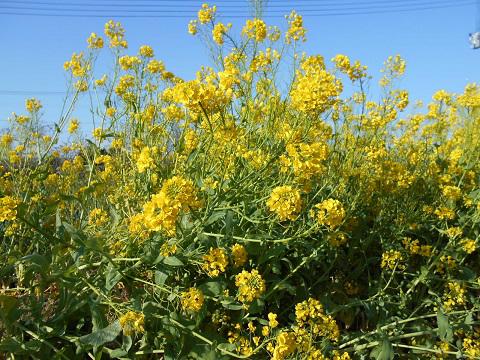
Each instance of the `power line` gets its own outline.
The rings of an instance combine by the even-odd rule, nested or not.
[[[18,95],[25,96],[46,95],[64,95],[67,93],[63,91],[41,91],[21,90],[0,90],[0,95]]]
[[[198,9],[198,3],[192,4],[178,4],[178,2],[170,4],[161,3],[159,4],[141,4],[137,3],[133,4],[122,4],[116,3],[112,4],[99,2],[92,3],[82,2],[63,2],[37,1],[11,0],[3,1],[3,6],[14,4],[21,4],[37,6],[37,5],[60,6],[100,7],[109,6],[114,8],[119,7],[129,7],[140,8],[144,7],[151,8],[156,8],[173,7],[173,9],[184,8],[191,8]],[[315,3],[309,2],[302,4],[300,0],[295,1],[295,5],[290,2],[281,5],[282,0],[278,0],[273,4],[265,4],[265,8],[289,8],[301,6],[302,7],[339,7],[354,5],[365,6],[378,6],[395,4],[393,6],[408,5],[421,5],[418,0],[392,0],[388,1],[382,0],[356,1],[338,2],[340,1],[328,2],[323,1]],[[220,9],[227,8],[246,8],[245,0],[242,5],[238,4],[234,1],[231,1],[226,4],[217,4]],[[452,3],[452,0],[439,0],[435,1],[426,1],[432,5],[446,3]],[[11,9],[19,9],[22,7],[11,7]]]
[[[343,12],[331,12],[332,10],[311,9],[303,16],[310,17],[343,16],[354,15],[393,13],[409,12],[459,7],[473,5],[476,3],[471,0],[460,0],[453,4],[442,4],[426,6],[417,6],[406,8],[391,8],[373,10],[362,8],[353,8],[341,9]],[[185,15],[175,15],[181,13],[181,11],[172,11],[172,16],[164,13],[168,11],[162,11],[163,14],[151,14],[152,11],[144,11],[148,14],[130,15],[131,11],[125,11],[120,14],[114,14],[102,15],[98,14],[60,13],[58,11],[80,11],[77,9],[57,9],[59,10],[46,9],[22,8],[22,10],[33,11],[57,11],[53,13],[28,13],[16,11],[1,11],[0,15],[29,16],[60,17],[99,18],[111,17],[116,18],[191,18],[191,16]],[[223,13],[221,15],[232,18],[244,18],[250,16],[246,14],[240,14],[237,12],[231,15]],[[283,17],[283,14],[267,14],[263,17],[268,18]],[[356,10],[366,10],[364,11],[354,11]],[[94,10],[96,13],[100,10]]]
[[[323,4],[324,8],[316,6],[316,8],[296,8],[296,10],[304,13],[311,12],[321,12],[344,11],[351,11],[377,9],[380,10],[395,8],[415,8],[421,6],[450,6],[459,5],[466,2],[470,4],[473,3],[472,0],[459,0],[453,5],[450,0],[439,0],[435,1],[423,0],[417,1],[413,4],[401,3],[390,3],[368,2],[363,4],[361,3],[343,3],[348,4],[361,5],[358,6],[342,8],[338,9],[338,4],[332,6],[331,4]],[[56,4],[62,7],[46,7],[42,6],[36,7],[14,6],[1,4],[0,9],[13,10],[36,11],[50,11],[57,12],[70,11],[77,12],[77,11],[89,13],[90,12],[106,12],[110,13],[114,10],[110,9],[97,9],[85,8],[81,9],[71,8],[65,8],[64,4]],[[188,10],[174,9],[170,8],[166,9],[161,9],[151,8],[146,10],[142,9],[118,9],[123,13],[127,14],[132,13],[169,13],[182,14],[196,12],[196,9]],[[269,11],[267,6],[267,12],[273,14],[280,12],[283,14],[289,10],[283,10],[275,9]],[[73,6],[67,4],[65,6]],[[105,5],[97,4],[103,6]]]

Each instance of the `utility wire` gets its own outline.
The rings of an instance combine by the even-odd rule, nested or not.
[[[31,5],[35,6],[42,5],[54,6],[95,7],[110,7],[115,8],[119,7],[148,8],[162,8],[169,7],[174,9],[183,8],[196,8],[197,4],[179,4],[178,2],[170,4],[161,3],[159,4],[138,4],[140,3],[131,4],[107,3],[100,1],[94,3],[86,2],[60,2],[38,1],[12,0],[7,0],[2,3],[3,6],[9,6],[17,4]],[[299,0],[283,4],[279,3],[283,0],[277,0],[272,4],[265,3],[265,9],[273,8],[310,7],[320,8],[325,7],[341,7],[354,5],[363,6],[385,6],[394,4],[395,6],[406,5],[421,5],[422,0],[393,0],[387,1],[383,0],[355,1],[340,2],[338,1],[317,1],[317,3],[308,2],[302,4]],[[225,4],[221,4],[217,3],[218,7],[222,9],[227,8],[244,8],[249,5],[245,2],[242,4],[231,4],[235,1],[231,1]],[[452,0],[439,0],[435,1],[427,1],[431,5],[447,3],[452,3]]]
[[[19,95],[24,96],[45,95],[64,95],[67,93],[63,91],[40,91],[20,90],[0,90],[0,95]]]
[[[327,8],[310,8],[306,9],[300,8],[296,8],[296,10],[303,13],[314,12],[314,13],[321,12],[343,11],[376,10],[383,10],[397,8],[414,9],[420,6],[449,6],[460,5],[464,3],[474,4],[473,0],[457,0],[454,4],[449,0],[442,0],[434,2],[426,0],[421,0],[413,4],[398,3],[382,4],[364,4],[360,6],[342,8],[338,9],[333,6],[327,5]],[[0,9],[32,11],[47,11],[58,12],[69,11],[78,12],[106,12],[111,13],[114,9],[96,9],[86,8],[80,9],[72,8],[58,7],[43,7],[45,6],[35,7],[15,6],[0,4]],[[118,10],[124,14],[137,13],[158,13],[191,14],[192,12],[196,12],[196,9],[189,10],[173,9],[155,9],[151,8],[149,9],[124,9]],[[274,14],[281,12],[283,15],[287,10],[282,10],[276,9],[269,11],[267,6],[267,13]]]
[[[476,3],[471,0],[460,0],[453,4],[444,4],[425,6],[419,6],[404,8],[390,8],[374,10],[359,8],[353,8],[343,9],[339,12],[331,12],[331,10],[326,10],[316,9],[312,11],[308,11],[303,15],[306,17],[316,17],[337,16],[356,15],[394,13],[408,12],[439,9],[448,8],[454,8],[464,6],[474,5]],[[106,18],[107,15],[95,14],[75,13],[80,10],[61,9],[57,10],[49,9],[43,9],[23,8],[23,10],[32,11],[57,11],[53,13],[35,12],[36,13],[28,12],[28,13],[16,11],[6,10],[0,6],[0,15],[33,16],[60,17]],[[129,10],[118,14],[109,14],[108,17],[121,18],[192,18],[185,14],[184,16],[181,11],[171,11],[172,14],[164,14],[168,11],[163,11],[159,14],[150,14],[154,11],[144,11],[148,14],[135,14],[129,15],[134,11]],[[244,18],[251,15],[235,13],[231,14],[221,13],[222,16],[233,18]],[[267,13],[264,18],[283,17],[283,15],[277,14]],[[59,13],[58,11],[74,11],[74,13]],[[356,10],[366,10],[364,11],[354,11]],[[97,12],[100,10],[92,10]],[[180,12],[182,15],[178,15]]]
[[[154,3],[150,5],[157,4],[162,7],[164,3],[172,3],[167,5],[174,5],[176,6],[191,3],[190,6],[198,6],[202,2],[198,0],[140,0],[132,2],[132,0],[102,0],[93,2],[89,4],[104,2],[110,6],[113,5],[119,5],[122,3],[128,3],[124,6],[136,6],[140,3]],[[289,6],[305,3],[315,3],[320,4],[328,2],[324,0],[271,0],[276,4],[280,4],[284,3],[284,5]],[[250,5],[255,1],[241,0],[217,0],[210,5],[224,6],[230,4],[246,4]],[[24,3],[31,4],[48,2],[49,3],[61,4],[66,3],[65,1],[33,0],[30,1],[26,0],[5,0],[12,3]],[[368,0],[367,2],[391,3],[394,2],[415,2],[418,0]],[[329,0],[336,4],[344,2],[346,0],[339,0],[337,1]],[[86,5],[88,2],[77,2],[77,3]],[[270,0],[264,3],[265,5],[269,5]],[[360,0],[354,3],[360,2]]]
[[[25,12],[2,10],[4,11],[0,11],[0,15],[23,16],[56,17],[83,18],[142,18],[185,19],[191,19],[193,15],[192,16],[184,15],[177,15],[178,11],[170,15],[164,14],[147,14],[137,15],[121,13],[123,14],[108,14],[103,15],[99,14],[60,13],[59,12],[49,13],[41,13]],[[338,12],[321,12],[317,11],[317,13],[310,12],[303,14],[303,17],[327,17],[376,14],[399,13],[422,11],[460,7],[474,5],[475,3],[471,1],[463,3],[449,4],[433,6],[428,6],[405,8],[356,11],[350,11],[353,9],[343,9],[346,11]],[[251,16],[250,14],[241,15],[236,12],[233,14],[227,14],[223,13],[220,15],[230,18],[245,18]],[[271,15],[267,13],[263,18],[283,18],[284,16],[279,14]]]

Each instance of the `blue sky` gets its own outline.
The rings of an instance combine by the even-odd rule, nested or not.
[[[384,60],[390,55],[401,54],[407,61],[407,74],[400,86],[410,90],[412,98],[428,101],[435,90],[444,89],[454,92],[461,92],[467,82],[479,82],[479,70],[480,50],[475,51],[469,48],[468,33],[475,30],[475,5],[411,12],[399,12],[342,16],[305,16],[304,23],[308,30],[308,40],[303,49],[310,54],[320,54],[329,59],[339,53],[346,54],[368,66],[370,74],[377,76]],[[2,14],[2,4],[7,4],[8,0],[0,0],[0,41],[2,48],[0,59],[0,129],[6,125],[5,119],[13,112],[23,113],[25,98],[34,96],[40,99],[44,105],[44,121],[50,123],[58,121],[62,99],[62,94],[44,92],[60,92],[65,90],[66,80],[63,64],[73,52],[78,52],[86,48],[86,39],[91,32],[103,33],[103,23],[122,11],[113,11],[105,16],[96,18],[23,16]],[[129,46],[128,53],[135,54],[141,44],[149,44],[154,48],[157,58],[163,60],[169,70],[184,78],[191,78],[200,65],[209,63],[207,51],[199,40],[187,34],[186,27],[189,20],[185,18],[119,18],[126,29]],[[222,0],[216,2],[219,13],[227,13],[221,20],[233,22],[233,32],[240,31],[246,18],[229,19],[228,15],[235,12],[230,8],[222,10],[222,5],[244,5],[247,13],[248,2]],[[190,0],[163,2],[152,0],[138,1],[129,4],[182,4],[182,15],[194,17],[201,3]],[[334,1],[310,0],[289,1],[279,0],[280,9],[310,9],[318,5],[328,7]],[[266,18],[267,23],[285,28],[285,20],[279,17]],[[84,107],[76,112],[82,122],[89,113]],[[30,92],[27,94],[8,94],[4,91]],[[270,0],[269,4],[275,4],[276,0]],[[16,4],[20,7],[28,5]]]

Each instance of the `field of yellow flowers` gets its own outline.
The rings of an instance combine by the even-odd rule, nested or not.
[[[320,55],[308,55],[298,51],[307,34],[301,16],[294,12],[287,16],[284,31],[257,18],[247,20],[240,34],[234,35],[230,25],[216,21],[216,7],[204,4],[187,30],[207,43],[216,59],[211,67],[202,67],[194,80],[183,80],[168,70],[147,44],[136,51],[129,49],[122,24],[109,20],[102,36],[91,33],[86,51],[73,54],[64,66],[71,79],[63,114],[51,131],[42,130],[42,103],[28,98],[24,115],[14,114],[0,139],[0,355],[4,359],[277,359],[480,359],[480,251],[480,86],[470,83],[460,95],[439,90],[426,107],[409,105],[409,92],[395,87],[407,67],[401,56],[391,56],[385,62],[379,85],[381,99],[372,102],[365,90],[372,80],[365,66],[341,54],[328,61]],[[96,125],[90,138],[80,136],[80,122],[72,116],[82,96],[89,96]],[[95,66],[98,56],[112,56],[112,73],[98,74]],[[351,96],[345,95],[344,86],[354,87]]]

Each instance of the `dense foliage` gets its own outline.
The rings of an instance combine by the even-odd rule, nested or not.
[[[277,359],[383,359],[480,358],[479,296],[480,148],[480,87],[470,83],[461,95],[438,91],[423,112],[421,105],[409,105],[408,91],[395,88],[405,71],[405,61],[398,56],[387,58],[379,85],[381,98],[374,102],[365,90],[373,84],[365,66],[340,54],[329,62],[319,55],[310,56],[298,51],[307,34],[301,16],[292,11],[283,32],[258,18],[248,20],[237,38],[231,32],[231,25],[216,21],[216,8],[204,4],[187,31],[202,38],[214,54],[214,66],[201,68],[194,80],[183,80],[167,70],[149,45],[141,46],[137,55],[126,55],[128,46],[122,26],[110,20],[105,26],[105,39],[94,33],[88,39],[88,50],[74,55],[63,65],[71,80],[62,116],[52,129],[41,125],[41,102],[28,98],[25,115],[13,115],[0,140],[0,351],[8,358],[54,358]],[[79,132],[89,126],[73,117],[80,98],[88,99],[94,124],[92,137],[84,138]],[[105,43],[114,61],[111,74],[97,74],[95,63]]]

